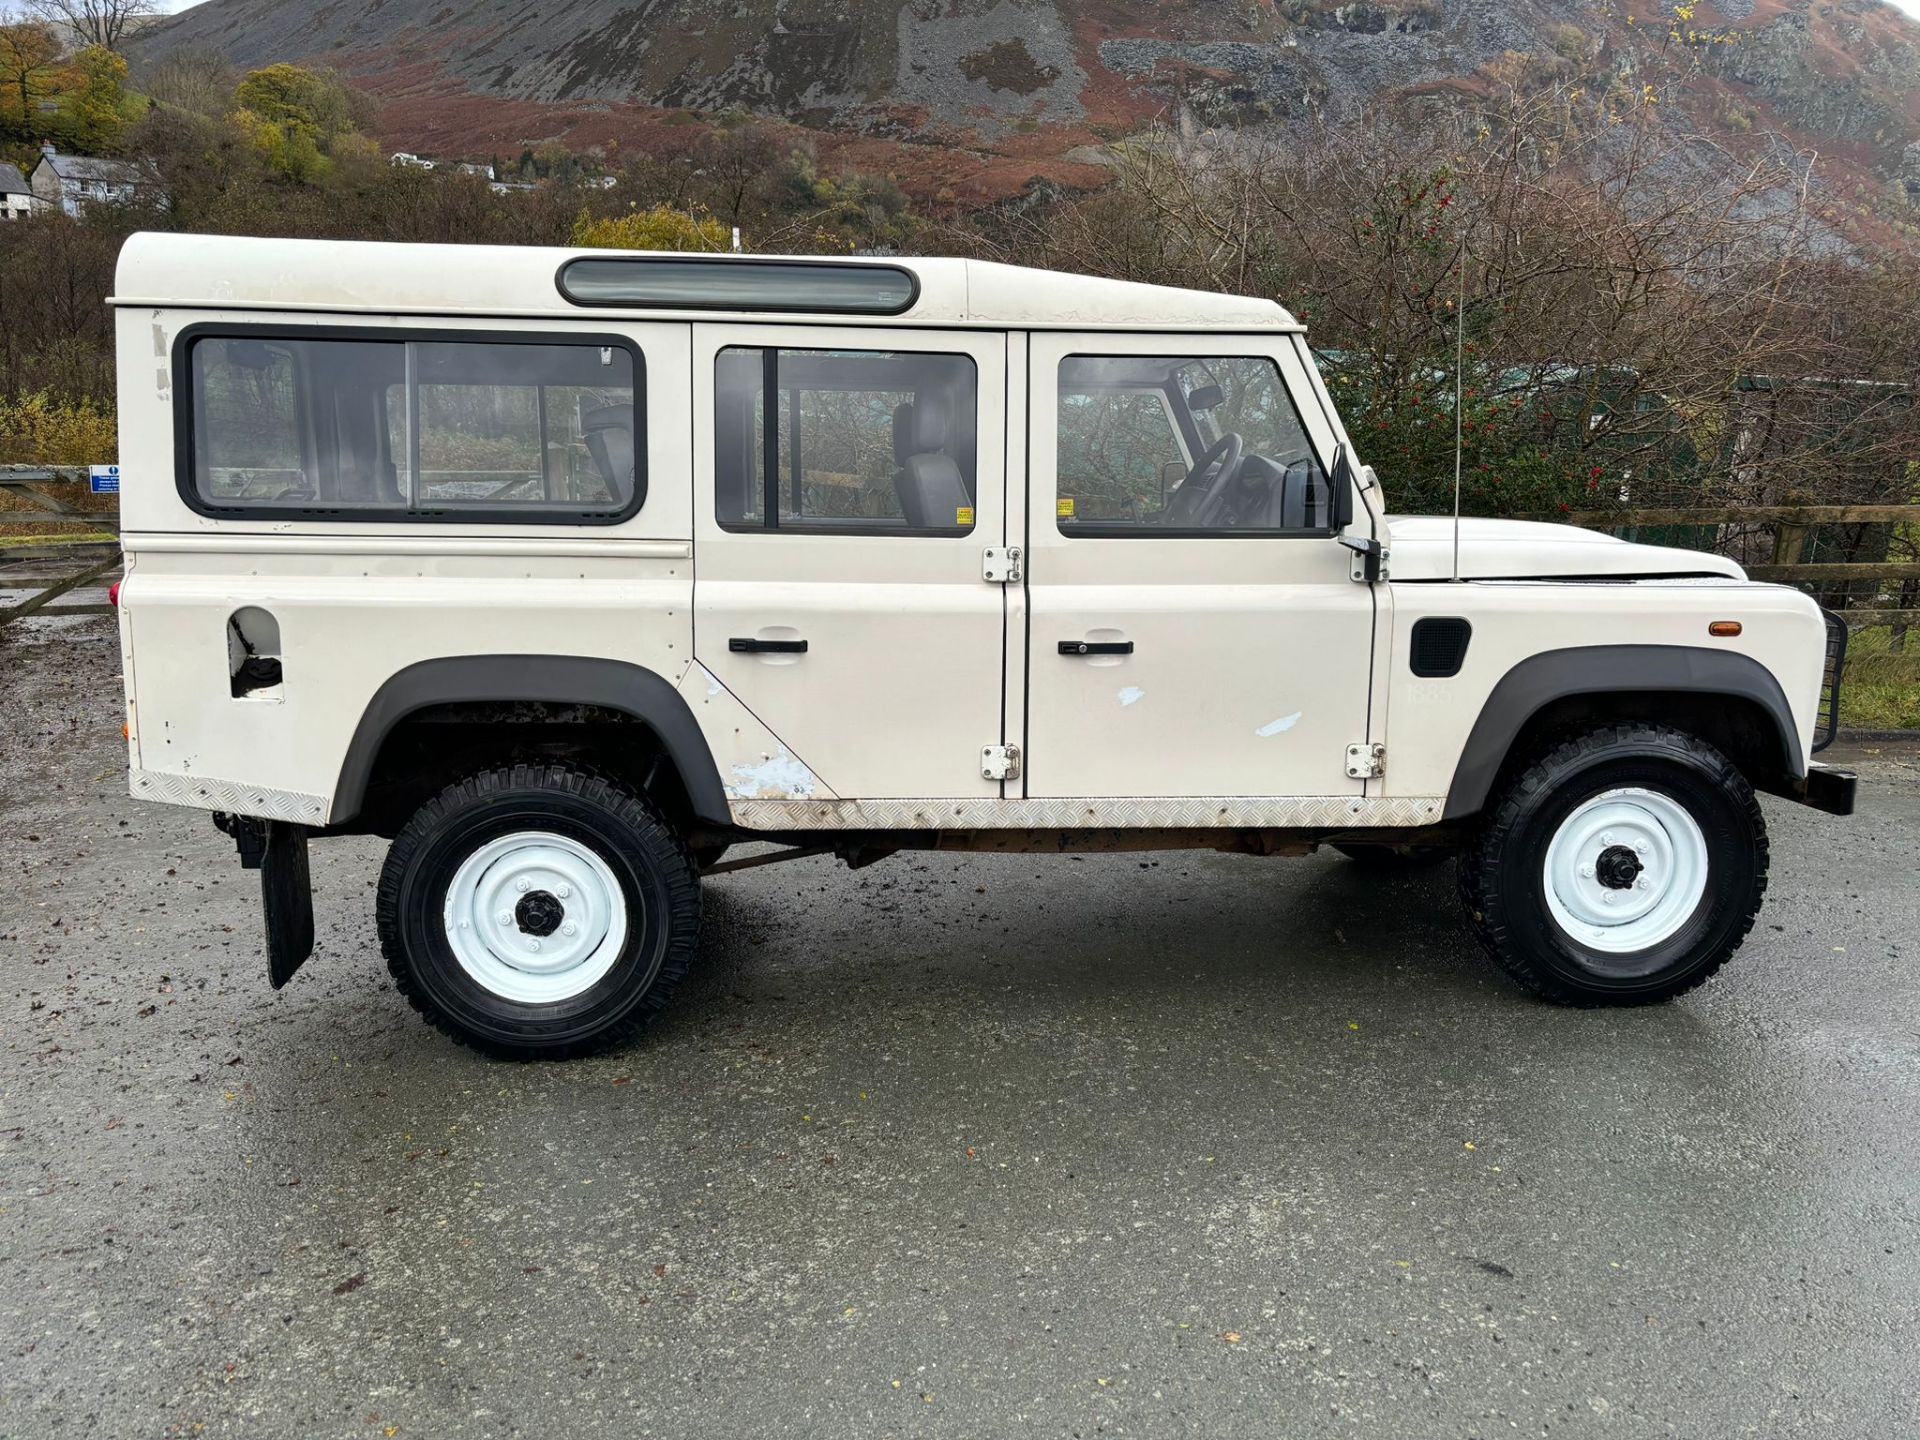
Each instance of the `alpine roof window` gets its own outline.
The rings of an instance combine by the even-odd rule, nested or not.
[[[892,316],[906,312],[917,298],[918,284],[911,272],[894,266],[805,261],[635,257],[583,257],[563,264],[558,279],[560,291],[571,303],[590,306]]]

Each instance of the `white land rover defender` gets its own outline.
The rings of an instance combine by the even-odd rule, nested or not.
[[[953,260],[779,259],[136,235],[120,257],[116,305],[126,578],[119,592],[133,796],[208,809],[262,876],[270,983],[284,986],[312,949],[308,840],[368,832],[393,840],[377,892],[379,937],[400,989],[433,1025],[499,1055],[554,1056],[622,1040],[664,1005],[695,953],[703,877],[735,843],[770,842],[863,865],[904,849],[1040,851],[1198,847],[1272,855],[1330,845],[1361,861],[1458,853],[1462,898],[1486,949],[1523,987],[1564,1004],[1630,1004],[1671,998],[1711,976],[1747,934],[1765,886],[1769,850],[1756,790],[1849,814],[1855,779],[1810,760],[1833,730],[1841,628],[1799,592],[1750,582],[1730,560],[1524,522],[1390,518],[1373,472],[1358,463],[1297,323],[1275,303]]]

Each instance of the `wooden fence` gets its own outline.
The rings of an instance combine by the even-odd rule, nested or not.
[[[1819,590],[1841,582],[1880,581],[1883,591],[1920,578],[1920,561],[1800,562],[1808,536],[1816,527],[1853,524],[1920,525],[1920,504],[1875,504],[1871,505],[1661,508],[1543,514],[1526,517],[1615,532],[1664,527],[1772,526],[1774,534],[1770,561],[1746,566],[1750,578]],[[6,536],[0,534],[0,562],[15,564],[27,558],[72,570],[42,584],[6,587],[27,589],[27,598],[0,609],[0,626],[50,606],[62,596],[107,574],[120,564],[117,510],[85,510],[57,492],[60,487],[87,483],[87,467],[34,467],[0,464],[0,492],[21,503],[0,510],[0,526],[64,527],[77,533],[71,538],[48,536],[46,542],[10,547]],[[1920,623],[1920,608],[1847,608],[1843,613],[1853,628]],[[58,606],[56,614],[101,613],[108,606]]]
[[[1817,527],[1854,524],[1920,525],[1920,504],[1868,504],[1864,505],[1762,506],[1728,506],[1697,508],[1654,508],[1533,515],[1528,517],[1612,532],[1664,527],[1772,526],[1774,534],[1770,561],[1744,566],[1750,579],[1819,590],[1844,582],[1879,581],[1883,590],[1920,578],[1920,561],[1832,562],[1803,562],[1799,558],[1812,531]],[[1841,613],[1853,629],[1890,625],[1903,627],[1920,621],[1920,608],[1846,608]]]

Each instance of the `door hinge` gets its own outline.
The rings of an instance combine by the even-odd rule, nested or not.
[[[981,771],[983,778],[992,781],[1014,780],[1020,778],[1021,762],[1021,753],[1018,745],[991,745],[983,748],[981,755]]]
[[[1379,777],[1384,774],[1386,762],[1386,746],[1382,743],[1364,743],[1350,744],[1346,749],[1346,774],[1352,779],[1367,779]]]
[[[1022,582],[1022,550],[1018,547],[986,547],[983,553],[983,580],[988,583],[1005,584],[1016,584]]]
[[[1370,584],[1389,579],[1390,551],[1377,539],[1339,535],[1338,542],[1352,552],[1350,577],[1354,582]]]

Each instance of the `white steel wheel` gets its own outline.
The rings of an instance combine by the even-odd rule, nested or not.
[[[375,905],[382,949],[399,993],[434,1027],[456,1040],[505,1059],[546,1060],[587,1053],[634,1039],[665,1006],[696,954],[701,922],[699,880],[684,842],[645,797],[612,777],[562,764],[513,763],[463,776],[421,805],[395,836],[383,866]]]
[[[624,952],[630,927],[627,897],[610,868],[592,848],[570,837],[543,831],[521,831],[497,837],[470,853],[457,869],[447,889],[443,919],[447,941],[461,968],[483,989],[500,998],[528,1005],[556,1004],[586,992],[606,976]]]
[[[1543,866],[1544,898],[1551,918],[1569,938],[1594,951],[1621,956],[1647,950],[1675,937],[1694,915],[1706,892],[1710,872],[1708,842],[1699,823],[1681,802],[1655,789],[1626,787],[1605,791],[1581,803],[1558,825],[1547,847]]]

